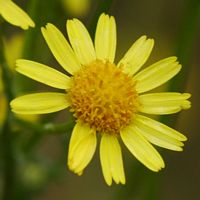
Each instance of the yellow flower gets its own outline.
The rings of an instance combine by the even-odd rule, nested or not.
[[[13,25],[21,27],[23,29],[28,29],[30,25],[30,27],[34,27],[35,25],[31,18],[18,6],[13,2],[10,0],[0,0],[0,15],[7,21]]]
[[[157,87],[166,82],[177,74],[181,70],[181,65],[176,61],[177,57],[170,57],[162,60],[138,72],[149,56],[152,50],[154,43],[153,39],[148,39],[144,36],[140,37],[130,48],[120,61],[116,65],[114,61],[116,48],[116,26],[114,17],[102,14],[99,19],[96,31],[94,46],[88,32],[84,26],[79,20],[75,19],[67,21],[67,30],[71,47],[60,31],[53,24],[47,24],[46,28],[42,28],[42,33],[46,41],[54,56],[60,64],[71,76],[66,75],[54,69],[39,63],[27,60],[17,60],[16,64],[18,72],[35,80],[56,88],[65,90],[64,93],[56,93],[51,92],[31,94],[19,97],[15,99],[11,102],[11,107],[13,112],[24,114],[38,114],[55,112],[70,107],[70,111],[74,113],[77,121],[72,133],[70,141],[68,157],[68,167],[76,174],[81,175],[93,157],[97,143],[96,135],[100,134],[101,138],[100,147],[100,159],[104,178],[108,185],[112,185],[112,179],[117,183],[125,184],[125,177],[123,165],[121,149],[118,140],[121,138],[124,144],[137,159],[147,167],[153,171],[158,171],[164,167],[164,161],[160,155],[151,144],[151,143],[164,148],[177,151],[182,151],[183,141],[187,140],[184,135],[159,122],[142,115],[139,113],[156,114],[169,114],[178,112],[182,109],[186,109],[190,108],[190,103],[187,99],[191,96],[187,93],[156,93],[142,94]]]

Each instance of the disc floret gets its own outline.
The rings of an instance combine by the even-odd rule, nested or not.
[[[125,126],[129,124],[135,113],[137,109],[137,93],[135,90],[135,83],[132,78],[126,74],[122,72],[121,68],[117,68],[113,63],[97,60],[86,66],[84,66],[78,73],[74,75],[73,80],[72,86],[69,92],[69,96],[71,101],[72,110],[77,118],[95,128],[97,131],[111,133],[119,133],[120,129]]]

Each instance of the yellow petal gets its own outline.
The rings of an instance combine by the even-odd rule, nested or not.
[[[116,47],[116,25],[114,17],[106,15],[103,13],[100,17],[98,21],[95,38],[95,47],[97,59],[103,60],[107,60],[111,62],[112,63],[114,62]]]
[[[13,100],[12,100],[10,104],[13,112],[20,114],[41,114],[50,113],[62,110],[66,108],[70,105],[69,102],[68,98],[66,94],[49,92],[45,92],[47,93],[38,93],[26,95],[19,97]]]
[[[81,66],[72,49],[67,41],[61,32],[52,24],[48,23],[46,26],[46,30],[43,26],[41,29],[43,35],[52,53],[59,63],[65,70],[71,74],[73,74],[79,70]]]
[[[88,165],[92,158],[94,154],[96,147],[96,132],[92,129],[86,124],[79,122],[75,125],[70,141],[69,148],[68,161],[68,165],[70,169],[71,170],[79,175],[81,175],[86,166]]]
[[[94,47],[92,41],[88,32],[84,25],[78,20],[76,19],[72,19],[74,20],[67,20],[67,30],[69,39],[72,46],[76,55],[81,63],[81,64],[86,65],[90,63],[96,59],[96,57]]]
[[[162,134],[170,137],[180,141],[186,141],[187,139],[184,135],[173,129],[165,125],[164,124],[150,118],[140,115],[137,114],[135,118],[135,119],[146,127],[148,127],[154,129],[154,131],[159,132]],[[152,132],[153,134],[153,129]]]
[[[180,71],[181,67],[176,60],[178,58],[174,57],[171,57],[164,59],[148,67],[137,74],[134,78],[137,83],[136,85],[136,89],[138,93],[146,92],[159,86],[166,82],[173,77]]]
[[[120,146],[116,137],[112,135],[103,133],[100,145],[100,158],[103,174],[105,180],[108,185],[111,185],[112,183],[112,178],[117,184],[120,183],[125,184],[125,178],[123,164],[122,155]]]
[[[23,29],[28,29],[30,25],[30,27],[35,27],[35,25],[31,18],[18,6],[10,0],[1,0],[0,3],[0,13],[3,17],[5,20],[14,25],[17,26],[21,27]]]
[[[70,87],[70,78],[62,73],[52,68],[39,63],[28,60],[20,59],[16,61],[16,71],[35,80],[50,86],[53,87],[61,89],[69,89]]]
[[[164,148],[176,151],[182,151],[182,148],[181,148],[184,144],[180,141],[168,135],[164,134],[156,129],[154,126],[154,128],[149,126],[144,123],[143,124],[141,119],[138,120],[137,117],[134,119],[134,123],[130,126],[134,126],[137,128],[137,132],[142,135],[149,141],[151,142],[151,143]]]
[[[162,168],[164,168],[164,162],[161,156],[160,155],[154,148],[138,131],[137,127],[133,126],[128,126],[122,130],[120,134],[123,141],[126,146],[130,151],[140,162],[153,171],[158,171]]]
[[[187,93],[177,93],[173,92],[169,93],[165,92],[167,93],[156,93],[140,95],[138,99],[139,103],[140,101],[139,111],[144,113],[153,114],[170,114],[178,112],[183,109],[188,109],[192,106],[191,105],[190,101],[187,100],[191,95]]]
[[[130,75],[134,75],[142,66],[145,63],[149,56],[153,48],[154,44],[154,40],[152,39],[147,39],[146,36],[142,36],[134,43],[133,44],[121,60],[119,61],[118,66],[120,66],[122,67],[124,72]]]

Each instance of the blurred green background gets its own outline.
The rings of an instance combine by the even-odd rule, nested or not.
[[[73,8],[71,4],[66,4],[65,0],[15,0],[15,2],[28,12],[36,24],[36,28],[24,32],[18,28],[12,26],[1,19],[0,29],[4,37],[4,42],[9,54],[17,58],[24,58],[40,62],[62,70],[51,54],[40,32],[40,27],[50,22],[57,26],[66,35],[65,24],[67,19],[77,17],[83,21],[93,34],[97,18],[102,10],[116,18],[118,39],[116,61],[118,61],[135,40],[144,34],[155,39],[155,46],[150,58],[144,67],[159,60],[173,55],[178,56],[180,62],[183,66],[183,70],[171,82],[169,86],[170,90],[182,92],[188,92],[192,94],[192,108],[179,114],[160,119],[185,134],[188,138],[184,149],[181,153],[158,149],[164,157],[166,167],[161,172],[155,173],[148,170],[132,157],[124,147],[123,152],[124,163],[127,182],[125,186],[113,184],[110,188],[105,184],[103,178],[100,166],[98,148],[91,163],[80,177],[70,172],[66,166],[67,148],[71,132],[70,126],[67,132],[62,134],[51,131],[51,133],[41,133],[37,124],[45,124],[49,122],[60,123],[70,120],[69,112],[65,111],[55,114],[39,116],[27,123],[23,121],[25,127],[22,131],[17,124],[13,123],[14,134],[11,140],[13,161],[11,169],[14,177],[9,189],[14,194],[10,200],[27,200],[31,199],[36,200],[80,200],[84,199],[92,200],[178,200],[199,199],[200,175],[200,137],[198,126],[200,106],[199,102],[200,98],[199,80],[200,68],[200,0],[154,0],[150,1],[146,0],[137,1],[133,0],[86,0],[87,5],[82,1]],[[50,88],[46,87],[20,75],[13,74],[16,95],[28,93],[35,91],[50,91]],[[1,142],[0,173],[0,194],[3,194],[4,176],[3,166],[6,159],[3,155],[3,148],[8,145]],[[12,49],[13,41],[16,35],[20,35]],[[157,90],[165,90],[166,86]],[[9,64],[14,67],[12,60]],[[81,10],[77,9],[81,3]]]

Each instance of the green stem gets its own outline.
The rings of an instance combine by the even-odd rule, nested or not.
[[[15,165],[16,165],[14,157],[14,153],[12,137],[12,133],[10,127],[11,120],[12,114],[9,110],[9,106],[7,105],[8,109],[7,107],[8,112],[0,134],[1,136],[1,145],[3,157],[3,190],[2,199],[5,200],[9,200],[14,199],[15,181],[15,170],[16,172]],[[4,48],[2,38],[0,33],[0,66],[2,70],[2,79],[4,88],[4,92],[8,101],[12,100],[13,98],[12,86],[12,82],[10,70],[6,62],[4,54]]]
[[[4,166],[3,173],[3,192],[2,199],[5,200],[9,200],[14,199],[15,187],[15,181],[16,163],[13,154],[14,151],[12,143],[12,135],[11,133],[9,120],[6,120],[3,127],[1,137],[1,144],[3,156],[3,168]]]
[[[191,58],[191,56],[194,52],[193,46],[194,48],[195,41],[199,35],[198,34],[197,30],[199,27],[200,7],[200,1],[198,0],[188,0],[186,4],[186,11],[184,15],[183,22],[178,38],[176,50],[176,55],[182,65],[182,67],[181,72],[177,75],[175,79],[172,79],[169,86],[170,91],[177,91],[184,90],[187,82],[187,79],[190,67],[188,66]]]
[[[73,128],[75,123],[74,120],[70,120],[66,123],[56,124],[51,123],[39,124],[34,124],[30,122],[15,118],[14,123],[16,123],[17,126],[19,126],[21,131],[23,130],[25,131],[29,130],[33,131],[33,133],[31,137],[22,145],[22,151],[28,153],[33,150],[36,144],[45,136],[51,134],[65,134],[71,132]],[[67,134],[67,138],[69,138],[70,134]]]
[[[40,29],[40,24],[38,27],[38,17],[37,8],[39,8],[40,2],[39,0],[31,0],[29,4],[29,12],[33,19],[34,19],[36,26],[34,29],[30,29],[25,32],[25,36],[24,41],[22,52],[22,57],[25,59],[32,59],[34,58],[35,46],[36,43],[35,40],[37,37],[38,33]]]
[[[34,124],[30,122],[16,118],[15,118],[14,122],[22,128],[27,129],[25,128],[33,130],[35,133],[44,135],[47,134],[53,134],[55,133],[60,134],[68,132],[70,130],[71,130],[75,123],[73,120],[70,120],[70,121],[66,123],[56,124],[50,123],[42,124]]]
[[[183,20],[183,24],[180,30],[180,35],[179,33],[178,40],[176,50],[176,55],[182,66],[181,72],[173,79],[169,82],[168,90],[177,92],[178,91],[184,91],[187,81],[190,67],[189,66],[191,56],[194,51],[193,47],[198,36],[197,33],[197,29],[199,24],[198,20],[200,16],[200,1],[198,0],[188,0],[186,5],[186,9]],[[165,116],[161,117],[161,121],[173,127],[175,126],[178,118],[179,114],[176,114],[172,116]]]
[[[2,78],[5,94],[8,101],[12,100],[13,99],[12,82],[11,72],[9,66],[7,64],[4,53],[4,47],[2,37],[0,32],[0,66],[2,70]]]

